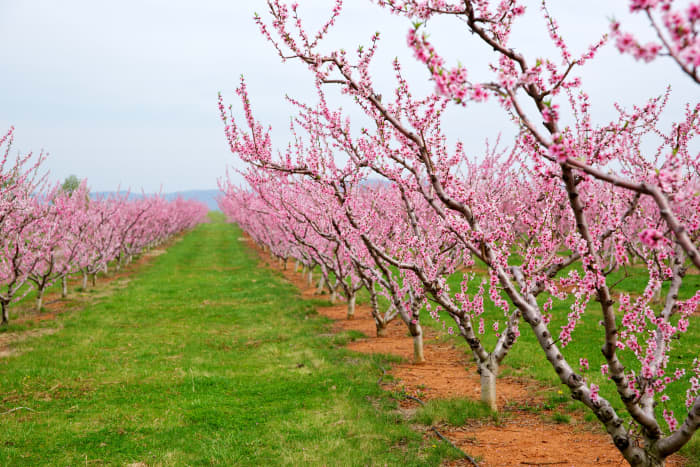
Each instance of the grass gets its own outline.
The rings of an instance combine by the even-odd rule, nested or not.
[[[567,424],[571,423],[571,418],[569,415],[560,413],[561,412],[554,412],[549,418],[552,422],[560,424]]]
[[[470,420],[489,420],[497,423],[499,419],[497,413],[492,411],[488,406],[479,401],[461,399],[451,399],[441,400],[437,399],[428,401],[418,409],[413,417],[413,421],[422,425],[447,424],[453,426],[462,426]]]
[[[61,329],[58,333],[17,343],[19,354],[0,361],[0,465],[62,465],[95,464],[122,465],[141,462],[150,465],[325,465],[330,461],[346,465],[435,465],[457,455],[451,448],[413,431],[397,410],[397,402],[377,386],[378,366],[387,364],[387,358],[350,353],[339,345],[356,335],[330,336],[330,321],[317,315],[311,304],[301,301],[293,287],[271,271],[259,268],[257,259],[240,237],[240,231],[220,220],[199,227],[134,278],[118,293],[102,298],[80,311],[59,316]]]

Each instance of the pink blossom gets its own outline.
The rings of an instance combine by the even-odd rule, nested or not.
[[[642,231],[639,235],[640,241],[645,245],[651,248],[656,248],[663,243],[664,238],[663,234],[659,230],[652,228],[647,228]]]
[[[549,147],[548,151],[550,156],[554,158],[558,163],[562,164],[566,162],[568,158],[568,153],[567,155],[566,147],[561,143],[552,143]]]

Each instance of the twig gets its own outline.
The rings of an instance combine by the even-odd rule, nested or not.
[[[434,433],[443,441],[447,443],[462,454],[464,458],[470,461],[475,467],[479,467],[479,464],[469,455],[454,444],[447,438],[440,433],[435,426],[430,427]]]
[[[27,410],[32,412],[36,412],[36,411],[30,408],[26,407],[16,407],[0,414],[0,415],[4,415],[9,414],[22,409]]]
[[[386,374],[386,370],[380,365],[376,363],[374,364],[382,371],[382,375],[379,378],[377,382],[378,385],[381,385],[382,382],[384,377]]]
[[[425,406],[425,403],[421,400],[418,398],[409,395],[404,393],[405,394],[403,394],[405,398],[413,400],[417,402],[422,406]]]
[[[564,464],[568,463],[568,461],[564,461],[546,462],[532,462],[522,461],[521,464],[526,465],[534,465],[538,466],[545,465],[551,465]]]

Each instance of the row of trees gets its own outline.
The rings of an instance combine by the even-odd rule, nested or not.
[[[77,183],[72,179],[63,184],[50,185],[40,171],[44,156],[33,158],[31,154],[10,159],[13,132],[11,128],[0,140],[3,157],[0,167],[0,306],[2,313],[0,325],[7,325],[9,318],[9,305],[36,289],[36,307],[41,310],[44,293],[49,286],[61,281],[63,297],[67,294],[67,277],[82,273],[84,289],[90,279],[94,287],[96,275],[114,262],[117,269],[146,249],[154,247],[170,237],[203,221],[207,211],[207,207],[198,202],[181,200],[167,201],[158,195],[130,200],[128,194],[105,197],[91,197],[85,180]]]
[[[243,78],[237,91],[243,107],[240,121],[219,97],[219,108],[231,151],[246,163],[244,189],[222,180],[221,210],[284,262],[293,257],[308,268],[319,267],[326,286],[348,299],[348,318],[353,316],[356,293],[364,287],[369,293],[379,336],[390,319],[401,318],[414,340],[415,361],[423,361],[420,309],[426,309],[435,320],[449,315],[445,328],[464,337],[479,367],[483,400],[495,408],[498,367],[517,342],[523,320],[562,383],[599,419],[626,460],[634,466],[658,466],[690,440],[700,425],[700,361],[670,361],[672,346],[682,345],[685,332],[698,332],[694,315],[700,303],[700,290],[678,298],[689,267],[700,268],[700,155],[693,154],[700,128],[700,102],[688,103],[682,119],[666,126],[659,123],[670,93],[628,108],[616,103],[617,117],[611,121],[595,122],[581,78],[574,76],[612,38],[620,51],[649,62],[663,55],[698,83],[700,4],[678,7],[670,0],[631,0],[630,11],[646,15],[657,38],[644,45],[614,20],[608,34],[574,57],[545,2],[540,10],[556,56],[528,58],[511,39],[512,28],[527,9],[520,1],[379,0],[377,5],[412,20],[406,41],[436,87],[434,91],[418,98],[396,59],[393,63],[396,86],[390,96],[377,90],[370,65],[379,45],[379,32],[353,54],[343,49],[323,50],[324,39],[339,18],[343,3],[338,0],[328,21],[314,34],[306,32],[296,4],[268,0],[270,22],[256,15],[260,30],[283,59],[306,64],[319,96],[315,104],[288,99],[299,111],[292,121],[293,141],[275,154],[270,129],[255,119]],[[517,135],[508,151],[491,145],[478,157],[468,157],[462,143],[449,147],[443,121],[449,105],[470,106],[486,101],[503,108]],[[458,20],[493,56],[493,62],[476,74],[493,76],[487,81],[472,81],[465,64],[451,66],[423,31],[435,17]],[[569,347],[582,320],[600,320],[603,383],[611,386],[616,401],[602,396],[600,386],[584,375],[590,356],[574,354]],[[648,279],[645,289],[615,296],[613,274],[635,262],[645,267]],[[332,87],[349,97],[370,124],[354,127],[346,111],[332,106],[326,92]],[[563,303],[569,311],[560,329],[553,329],[553,310]],[[668,386],[685,384],[684,401],[669,401]],[[456,291],[448,284],[447,277],[462,273],[464,278]],[[378,296],[386,297],[390,308],[380,311]],[[482,280],[471,271],[476,267],[486,269]]]

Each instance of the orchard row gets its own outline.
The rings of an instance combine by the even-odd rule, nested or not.
[[[377,32],[363,48],[330,50],[324,40],[339,20],[343,2],[337,1],[329,20],[315,33],[307,33],[297,5],[268,0],[268,20],[255,16],[261,32],[285,61],[299,61],[307,67],[319,97],[314,103],[288,99],[298,110],[291,123],[292,141],[275,154],[270,128],[255,119],[244,80],[237,91],[242,103],[241,119],[219,99],[219,107],[231,151],[244,162],[245,189],[223,180],[221,210],[282,262],[294,257],[310,271],[318,267],[327,288],[348,300],[348,318],[353,316],[356,295],[362,288],[368,292],[379,337],[391,320],[400,318],[413,338],[416,362],[423,361],[422,309],[468,343],[481,375],[483,400],[495,408],[498,369],[509,352],[516,351],[521,333],[532,333],[544,359],[561,381],[603,424],[615,445],[631,465],[656,466],[691,440],[700,422],[700,359],[671,360],[674,349],[696,334],[700,291],[683,288],[688,270],[700,268],[700,155],[696,154],[700,121],[700,102],[689,102],[672,125],[660,124],[670,93],[628,108],[615,102],[616,119],[596,122],[582,80],[575,75],[611,40],[620,52],[648,62],[662,56],[694,82],[700,82],[700,3],[680,8],[671,1],[630,1],[631,12],[647,16],[658,39],[644,45],[613,20],[609,33],[575,56],[546,4],[535,5],[556,54],[530,57],[520,51],[526,44],[511,41],[511,29],[527,11],[522,1],[378,0],[376,4],[410,20],[406,41],[434,84],[435,91],[418,97],[397,58],[393,63],[395,87],[392,93],[381,93],[371,65],[381,36]],[[494,144],[477,157],[468,156],[462,142],[449,146],[444,123],[447,108],[491,105],[502,108],[517,135],[507,151]],[[452,67],[424,32],[437,20],[457,20],[494,59],[474,75],[491,75],[489,80],[472,80],[469,59]],[[603,362],[591,377],[589,356],[572,350],[578,328],[591,319],[597,322]],[[647,285],[635,291],[616,290],[621,272],[642,268]],[[347,111],[330,103],[346,95],[364,123],[354,126]],[[470,133],[467,116],[461,124],[467,138],[483,138]],[[456,286],[447,278],[463,276]],[[564,307],[566,316],[552,315]]]
[[[0,151],[4,152],[0,166],[0,304],[2,311],[1,325],[8,324],[10,304],[22,298],[32,290],[36,290],[36,308],[41,309],[45,289],[61,281],[63,297],[67,295],[67,277],[82,273],[84,289],[90,279],[94,286],[96,274],[106,270],[113,261],[117,269],[137,255],[204,220],[208,210],[205,205],[198,202],[179,199],[168,201],[159,196],[149,196],[130,200],[128,194],[100,198],[90,196],[86,180],[74,187],[48,184],[41,170],[44,157],[33,158],[31,154],[12,160],[9,156],[14,133],[12,129],[0,139]]]

